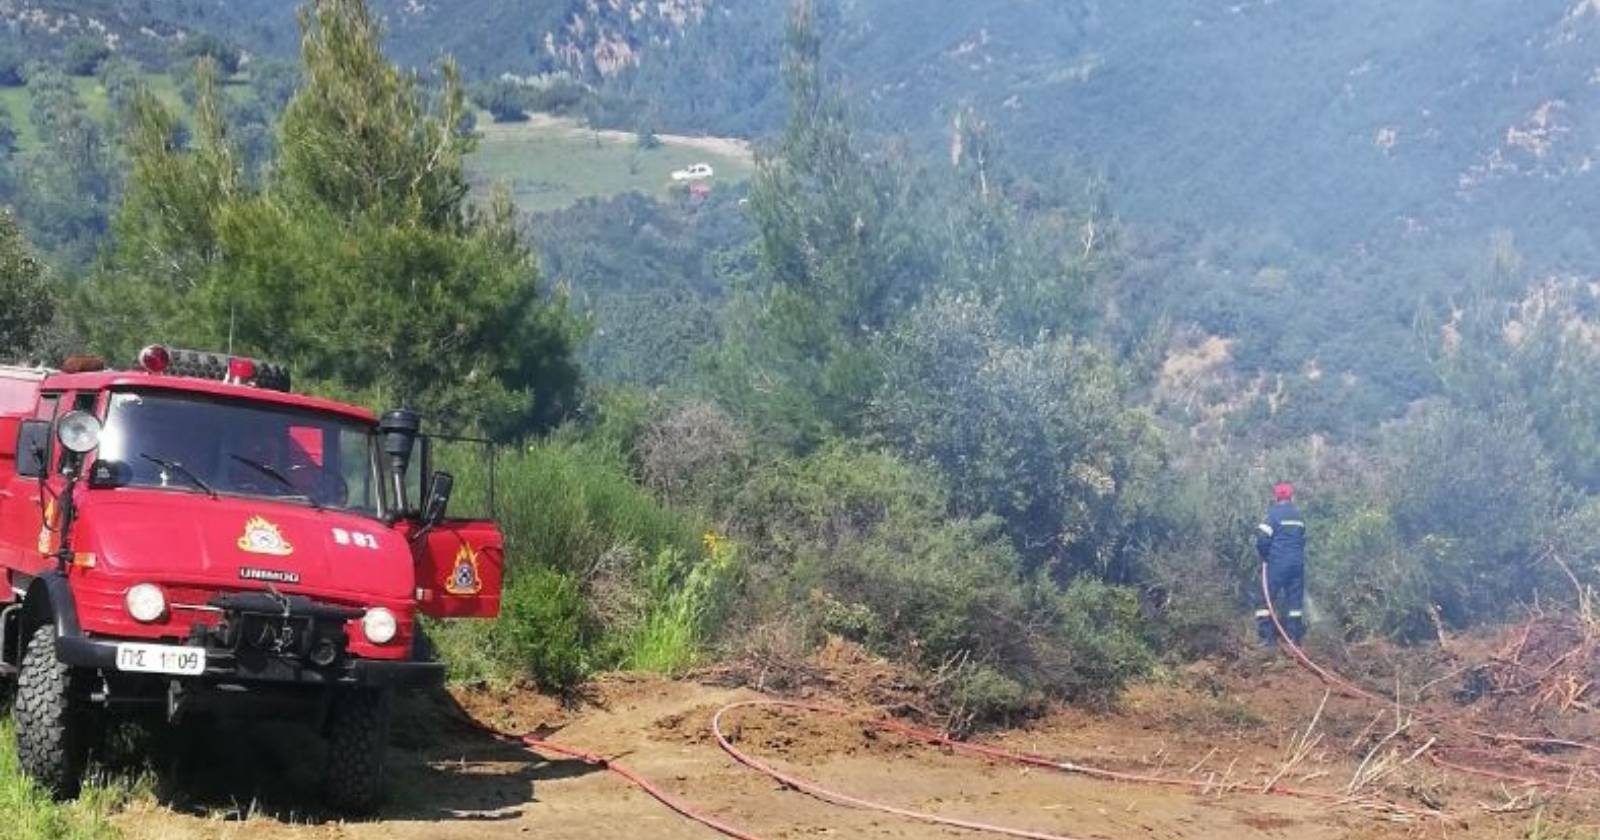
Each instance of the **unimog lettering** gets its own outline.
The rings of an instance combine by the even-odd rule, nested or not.
[[[251,568],[246,567],[239,570],[240,579],[269,582],[296,584],[300,582],[300,577],[296,572]]]

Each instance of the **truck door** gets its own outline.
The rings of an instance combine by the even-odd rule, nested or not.
[[[33,573],[47,566],[37,550],[43,521],[39,478],[18,476],[14,456],[0,475],[0,566]],[[54,421],[61,394],[42,394],[33,412],[23,416],[32,419]],[[18,424],[5,423],[5,433],[10,436],[6,446],[7,450],[15,448]]]
[[[419,609],[426,615],[438,618],[493,618],[499,615],[504,564],[503,537],[495,522],[484,520],[446,520],[412,543],[413,556],[416,562]]]

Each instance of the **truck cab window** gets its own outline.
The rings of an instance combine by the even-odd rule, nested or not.
[[[131,486],[263,498],[378,515],[380,511],[375,452],[371,429],[356,419],[267,404],[175,393],[126,391],[113,393],[109,401],[99,457],[127,466]]]

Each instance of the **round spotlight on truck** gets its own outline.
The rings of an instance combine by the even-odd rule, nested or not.
[[[150,623],[159,620],[166,612],[167,607],[164,594],[160,588],[154,584],[142,583],[132,587],[127,591],[125,599],[128,612],[137,622]]]
[[[161,374],[167,371],[171,363],[171,357],[169,351],[162,345],[150,345],[141,350],[138,357],[139,366],[150,373]]]
[[[98,446],[102,427],[100,421],[88,412],[80,411],[72,411],[64,416],[58,426],[58,439],[64,448],[71,452],[81,455],[90,452]]]
[[[380,607],[375,607],[368,610],[362,620],[363,633],[370,642],[381,645],[391,642],[397,636],[398,626],[396,617],[390,610]]]

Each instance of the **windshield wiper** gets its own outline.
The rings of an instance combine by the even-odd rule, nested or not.
[[[273,479],[290,491],[290,498],[303,498],[314,508],[321,511],[322,507],[315,498],[308,493],[303,492],[286,476],[274,466],[234,453],[228,453],[228,457],[246,465]]]
[[[168,472],[180,475],[187,479],[196,487],[214,499],[220,498],[218,493],[192,471],[179,462],[166,460],[144,453],[139,453],[139,457],[155,464]]]

